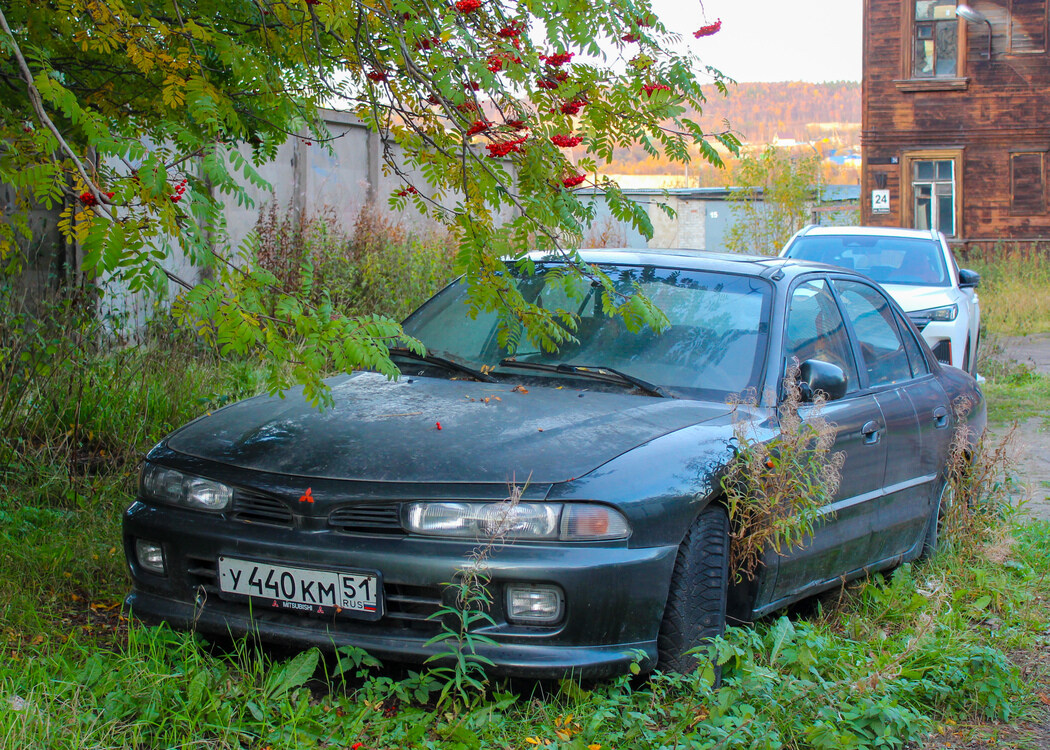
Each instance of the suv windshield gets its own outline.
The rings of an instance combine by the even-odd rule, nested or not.
[[[951,286],[940,243],[933,239],[863,235],[818,235],[799,237],[787,250],[787,257],[826,263],[863,273],[881,284],[896,284],[922,286]]]
[[[405,320],[404,331],[422,341],[429,352],[496,375],[522,376],[524,368],[500,367],[501,360],[512,358],[519,363],[565,364],[594,368],[610,368],[640,380],[679,392],[736,393],[758,385],[768,330],[771,286],[762,279],[731,274],[637,266],[605,266],[601,268],[625,295],[638,290],[648,296],[667,316],[671,325],[659,334],[647,326],[636,332],[628,331],[622,319],[606,315],[599,287],[588,280],[570,279],[559,264],[537,264],[535,276],[513,275],[525,299],[548,310],[569,315],[576,320],[575,341],[565,342],[557,352],[542,351],[523,336],[510,336],[510,343],[499,344],[497,312],[472,313],[466,283],[453,283]],[[537,369],[527,374],[542,377],[569,377],[568,372],[545,372]]]

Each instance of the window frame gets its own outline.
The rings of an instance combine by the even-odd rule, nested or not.
[[[954,76],[934,76],[923,77],[915,76],[913,70],[915,44],[917,37],[917,21],[915,15],[915,0],[904,0],[904,9],[902,16],[902,74],[897,86],[903,90],[932,90],[965,88],[968,82],[965,66],[967,55],[967,23],[961,23],[957,14],[954,21],[957,25],[956,71]]]
[[[962,208],[964,195],[962,166],[964,148],[953,148],[921,150],[904,152],[902,160],[902,186],[905,192],[902,208],[903,227],[915,229],[914,192],[914,164],[918,161],[953,161],[954,207],[954,215],[953,219],[954,233],[948,236],[957,239],[962,237]]]
[[[1006,10],[1008,19],[1006,32],[1007,54],[1013,56],[1021,56],[1045,54],[1050,44],[1048,37],[1048,3],[1043,0],[1043,18],[1042,39],[1043,43],[1041,48],[1019,49],[1015,48],[1015,40],[1014,31],[1015,17],[1014,4],[1017,0],[1009,0]]]
[[[1009,152],[1009,163],[1008,167],[1010,184],[1010,216],[1038,216],[1046,214],[1047,210],[1046,156],[1046,148],[1019,148]],[[1028,208],[1017,205],[1014,163],[1014,158],[1021,156],[1039,156],[1039,183],[1042,190],[1042,195],[1037,208]]]
[[[846,318],[842,304],[832,282],[835,275],[812,273],[800,276],[794,280],[787,290],[784,305],[782,333],[780,344],[780,363],[778,373],[778,397],[782,398],[782,385],[787,373],[787,365],[789,346],[788,336],[792,302],[798,289],[805,284],[823,281],[840,317],[849,351],[853,359],[853,373],[846,372],[847,378],[852,374],[855,378],[856,387],[847,391],[840,400],[852,398],[869,390],[866,371],[862,371],[860,365],[859,350],[852,327]]]

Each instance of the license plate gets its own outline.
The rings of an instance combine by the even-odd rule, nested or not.
[[[345,616],[367,619],[377,619],[383,615],[378,573],[358,570],[336,571],[289,567],[219,556],[218,563],[220,592],[231,595],[246,597],[263,602],[271,608],[324,617]]]

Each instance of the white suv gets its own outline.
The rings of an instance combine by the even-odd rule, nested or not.
[[[940,362],[958,367],[975,376],[980,332],[980,309],[976,290],[980,276],[974,271],[959,268],[943,234],[937,231],[868,227],[835,227],[807,226],[794,235],[781,252],[782,256],[822,262],[861,272],[880,284],[898,302],[921,333]]]

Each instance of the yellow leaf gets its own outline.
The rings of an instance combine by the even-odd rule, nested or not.
[[[587,745],[587,750],[601,750],[602,746],[598,743],[594,743]]]
[[[525,740],[528,743],[534,745],[540,745],[541,741],[535,737],[526,737]]]

